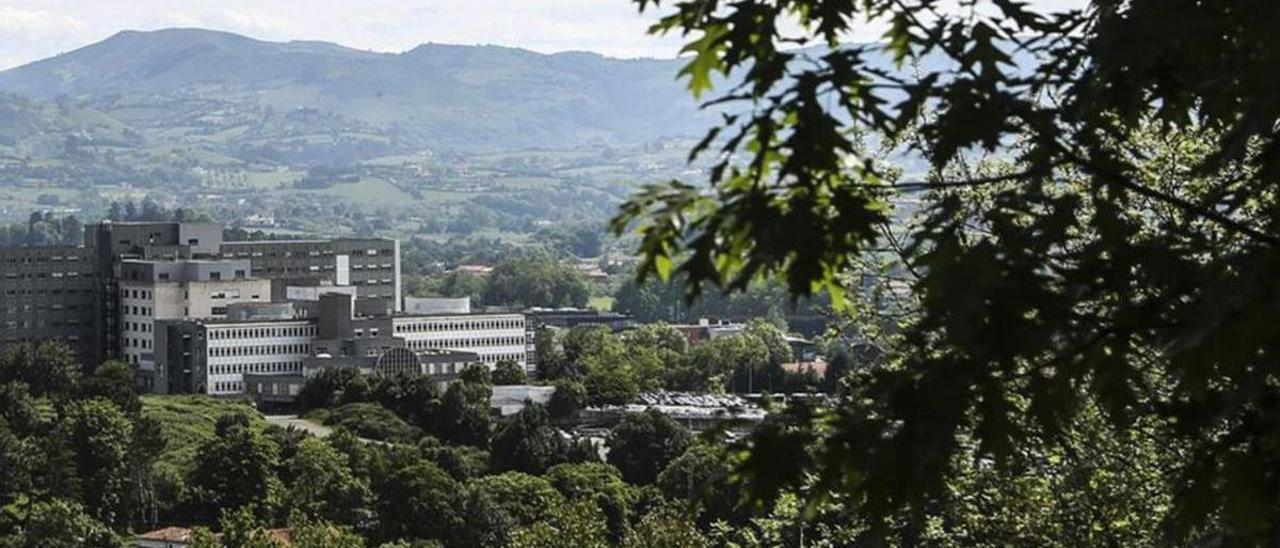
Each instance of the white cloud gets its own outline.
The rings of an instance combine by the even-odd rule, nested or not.
[[[0,5],[0,32],[7,33],[23,33],[44,34],[67,31],[75,32],[88,28],[85,24],[74,17],[49,11],[33,10],[24,10],[12,6]]]
[[[0,69],[44,57],[50,56],[83,44],[83,34],[91,28],[76,17],[54,11],[37,9],[28,9],[7,5],[0,5]]]

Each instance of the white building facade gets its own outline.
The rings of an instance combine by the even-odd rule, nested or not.
[[[311,355],[313,342],[318,329],[312,321],[298,321],[242,322],[204,325],[205,393],[213,395],[239,394],[244,392],[243,375],[247,373],[262,374],[301,374],[304,359]]]
[[[526,368],[528,363],[528,348],[525,316],[521,314],[475,314],[471,315],[405,316],[392,318],[392,335],[406,340],[408,348],[415,351],[444,350],[472,352],[480,356],[481,362],[492,368],[500,361],[511,360]]]
[[[225,317],[229,306],[238,303],[262,303],[271,300],[271,280],[249,278],[250,268],[247,262],[225,261],[122,261],[121,278],[118,284],[119,328],[121,359],[143,371],[154,371],[156,363],[156,321],[189,318],[213,319]]]

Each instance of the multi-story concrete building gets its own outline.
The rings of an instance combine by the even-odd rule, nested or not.
[[[195,319],[167,321],[159,323],[158,358],[156,393],[200,393],[216,395],[240,394],[244,391],[243,377],[248,374],[301,375],[304,359],[311,355],[317,329],[316,321],[310,320],[274,319]]]
[[[249,242],[224,242],[220,225],[206,223],[152,222],[102,223],[85,228],[84,246],[14,247],[0,249],[0,352],[5,345],[27,340],[62,339],[72,344],[86,364],[95,364],[110,358],[123,358],[142,365],[155,343],[151,337],[156,319],[188,317],[217,317],[222,302],[286,300],[289,285],[321,285],[352,286],[357,300],[381,303],[398,311],[400,304],[399,245],[392,239],[345,239]],[[217,274],[221,279],[197,279],[201,265],[214,263],[239,265]],[[142,268],[155,271],[150,279],[127,279]],[[182,294],[174,293],[186,284]]]
[[[352,286],[358,289],[358,298],[379,298],[391,303],[397,312],[401,308],[400,259],[398,240],[381,239],[340,239],[334,240],[259,241],[227,242],[220,247],[220,256],[225,259],[249,259],[256,274],[274,281],[273,300],[285,300],[287,287],[309,285],[319,281],[326,281],[338,286]]]
[[[93,363],[100,359],[100,349],[103,343],[99,293],[100,275],[92,248],[83,247],[49,246],[0,248],[0,347],[27,340],[58,339],[65,341],[75,350],[82,360]]]
[[[517,362],[522,368],[527,367],[532,342],[527,333],[524,315],[516,313],[503,314],[400,316],[389,318],[379,326],[383,331],[404,339],[411,350],[419,351],[449,349],[474,352],[480,356],[482,362],[492,367],[499,361],[508,360]]]
[[[315,316],[301,317],[291,305],[232,304],[225,319],[188,319],[157,322],[156,369],[163,382],[156,382],[156,390],[168,393],[191,392],[224,395],[250,392],[278,403],[292,397],[306,376],[326,368],[356,368],[365,373],[412,373],[430,376],[444,382],[453,379],[465,364],[480,363],[493,367],[500,360],[510,359],[524,366],[527,349],[523,315],[515,314],[488,314],[431,316],[361,315],[350,295],[336,292],[322,295]],[[245,381],[250,376],[253,386]]]
[[[157,380],[155,364],[155,326],[157,321],[188,318],[226,318],[229,306],[235,303],[264,303],[270,300],[271,280],[252,278],[248,261],[218,261],[196,260],[156,261],[130,259],[119,262],[118,295],[121,359],[136,367],[142,388],[151,390]]]

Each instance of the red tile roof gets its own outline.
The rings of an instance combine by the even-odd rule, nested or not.
[[[188,528],[171,526],[144,533],[136,537],[140,540],[162,541],[169,542],[188,542],[192,534],[192,530]]]

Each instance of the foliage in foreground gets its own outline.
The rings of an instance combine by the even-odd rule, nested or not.
[[[864,2],[695,0],[668,6],[659,0],[634,0],[643,9],[664,12],[654,31],[687,36],[685,75],[695,95],[708,91],[717,77],[735,77],[716,103],[734,111],[692,153],[715,155],[707,188],[678,182],[647,188],[624,205],[613,226],[619,234],[638,224],[643,275],[679,275],[692,296],[709,285],[739,291],[760,278],[781,278],[795,297],[825,290],[838,307],[848,308],[870,284],[880,286],[879,296],[911,295],[905,306],[858,308],[894,338],[881,365],[854,376],[839,407],[755,434],[747,461],[747,487],[758,502],[798,488],[812,505],[843,498],[881,534],[920,540],[933,533],[931,515],[966,476],[958,458],[1017,474],[1017,462],[1068,447],[1097,411],[1116,439],[1153,437],[1159,462],[1171,455],[1169,505],[1141,506],[1165,522],[1165,542],[1184,543],[1208,536],[1239,544],[1274,543],[1280,536],[1280,429],[1277,417],[1277,265],[1280,213],[1273,188],[1280,173],[1280,103],[1268,72],[1280,51],[1270,27],[1280,11],[1276,2],[1096,1],[1054,13],[1026,2],[978,1],[957,10],[941,0],[871,0]],[[881,160],[905,155],[927,159],[927,172],[908,180]],[[883,42],[854,44],[847,37],[875,24],[888,26]],[[1130,528],[1152,514],[1128,512],[1113,523]],[[1095,520],[1117,542],[1133,540],[1101,518]],[[911,198],[918,215],[893,208]],[[793,43],[823,46],[788,50]]]

